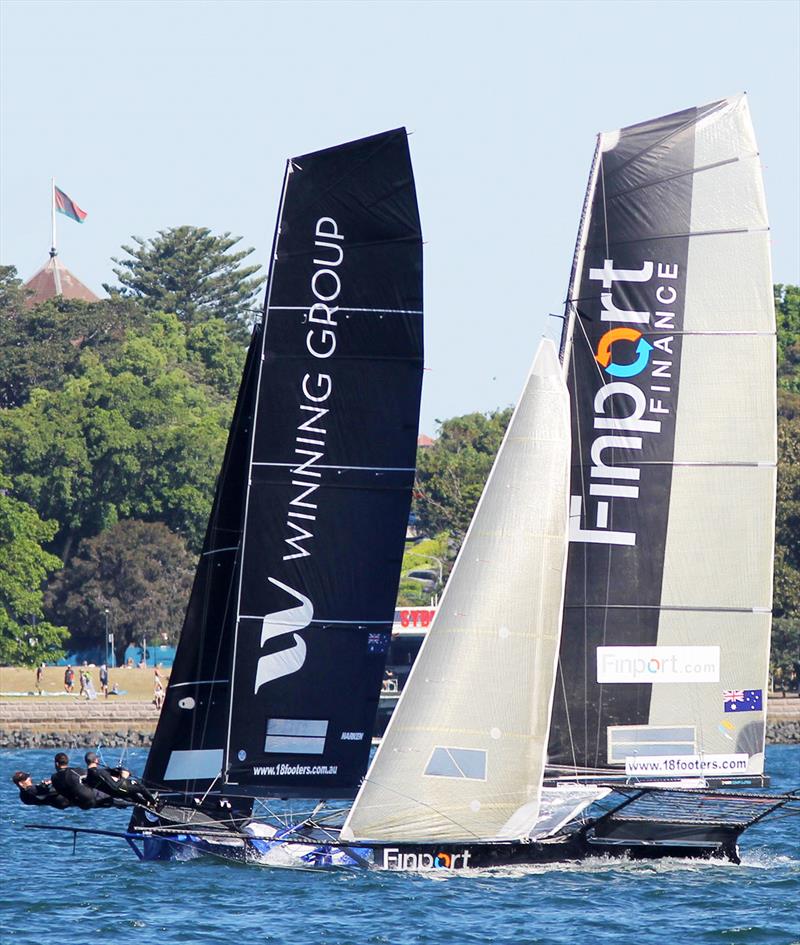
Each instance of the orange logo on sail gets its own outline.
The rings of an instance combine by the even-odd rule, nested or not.
[[[648,364],[653,347],[643,337],[641,332],[632,328],[621,326],[609,330],[600,338],[595,359],[604,369],[607,373],[615,377],[632,377],[641,373]],[[638,342],[635,349],[636,358],[631,364],[618,364],[612,361],[611,349],[613,344],[618,341]]]

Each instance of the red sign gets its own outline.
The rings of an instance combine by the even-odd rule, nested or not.
[[[411,608],[407,609],[399,609],[395,611],[394,620],[395,625],[399,624],[403,628],[408,628],[427,629],[430,625],[436,612],[436,608]]]

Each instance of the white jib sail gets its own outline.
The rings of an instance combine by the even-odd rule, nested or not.
[[[554,344],[543,339],[437,612],[384,738],[342,831],[343,839],[428,841],[525,837],[538,817],[560,632],[567,540],[570,449],[569,399]]]

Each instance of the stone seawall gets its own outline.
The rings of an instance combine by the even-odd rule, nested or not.
[[[767,725],[766,740],[768,744],[800,744],[800,720],[779,720],[777,721],[768,721]]]
[[[159,713],[151,702],[97,700],[92,702],[72,700],[44,700],[38,701],[17,699],[0,702],[0,748],[82,748],[95,747],[99,744],[109,747],[147,747],[151,744]]]
[[[787,698],[769,698],[768,703],[767,744],[800,744],[800,698],[794,694]]]
[[[99,745],[110,747],[150,747],[159,714],[151,702],[115,702],[103,699],[92,702],[46,700],[36,701],[18,699],[0,702],[0,748],[93,748]],[[800,744],[800,698],[792,697],[785,699],[769,699],[767,739],[768,744]]]

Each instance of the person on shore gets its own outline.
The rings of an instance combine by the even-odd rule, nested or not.
[[[64,674],[64,687],[66,693],[71,694],[74,688],[74,671],[70,665],[68,665]]]
[[[109,679],[107,666],[104,662],[99,669],[99,680],[102,692],[106,699],[108,696],[108,685]]]
[[[96,753],[91,751],[86,753],[85,760],[87,767],[86,783],[89,787],[115,798],[156,808],[158,799],[139,781],[131,777],[131,773],[126,769],[101,767]]]
[[[154,679],[154,696],[153,701],[156,708],[160,711],[163,705],[165,693],[161,678],[156,669]]]
[[[60,752],[55,755],[55,763],[56,769],[51,778],[51,784],[56,791],[72,803],[84,810],[100,807],[107,807],[114,806],[114,799],[86,785],[82,779],[83,771],[69,766],[69,758],[64,752]]]
[[[12,781],[17,786],[21,803],[30,806],[49,806],[59,809],[63,809],[70,806],[70,801],[58,793],[49,781],[43,781],[37,784],[33,783],[31,776],[28,772],[16,771],[12,776]]]
[[[37,666],[36,673],[36,687],[38,695],[42,695],[42,690],[43,674],[45,665],[46,664],[42,663]]]

